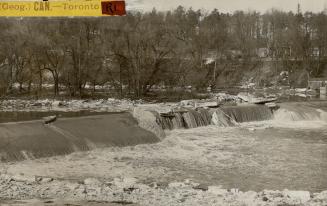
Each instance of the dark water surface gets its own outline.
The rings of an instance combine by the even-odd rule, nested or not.
[[[88,116],[97,115],[108,114],[108,112],[97,112],[85,110],[80,110],[82,111],[69,111],[65,112],[61,111],[0,111],[0,123],[11,122],[28,121],[35,120],[39,120],[43,118],[44,117],[56,115],[59,117],[75,117]]]
[[[130,113],[126,112],[124,113],[109,113],[111,114],[74,118],[60,118],[55,122],[46,125],[38,121],[22,122],[16,123],[0,124],[0,161],[5,162],[12,161],[16,161],[69,154],[75,152],[92,150],[96,148],[113,147],[120,147],[141,144],[148,144],[157,142],[160,140],[152,133],[139,127],[138,123]]]

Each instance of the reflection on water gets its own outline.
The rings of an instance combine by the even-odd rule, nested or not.
[[[84,110],[80,111],[71,111],[67,112],[57,111],[41,111],[43,112],[37,111],[39,112],[31,111],[15,111],[17,112],[9,111],[0,111],[0,123],[10,122],[27,121],[34,120],[38,120],[48,116],[56,115],[60,117],[77,117],[82,116],[99,115],[108,113],[106,112],[95,112]]]

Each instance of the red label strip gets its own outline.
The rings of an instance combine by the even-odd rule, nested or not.
[[[121,16],[126,15],[125,1],[107,1],[105,2],[101,2],[102,12],[102,14],[107,15],[117,15]]]

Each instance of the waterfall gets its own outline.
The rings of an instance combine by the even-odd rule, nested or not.
[[[190,109],[186,109],[183,111],[172,112],[165,114],[157,115],[157,122],[163,129],[168,130],[184,128],[195,128],[200,127],[207,126],[211,124],[223,127],[234,126],[241,122],[260,121],[271,119],[273,117],[272,112],[268,107],[264,106],[250,105],[244,106],[230,106],[222,107],[217,109],[213,109],[197,108],[196,110]]]
[[[188,109],[184,111],[174,112],[166,114],[161,114],[157,119],[158,124],[162,126],[163,129],[168,130],[186,128],[193,128],[205,126],[210,125],[211,120],[211,116],[208,110],[206,109],[200,108],[197,110]]]
[[[160,115],[159,113],[155,111],[151,111],[145,110],[141,108],[135,107],[133,113],[133,117],[137,119],[138,123],[138,125],[142,128],[151,132],[155,134],[160,140],[166,137],[164,130],[162,128],[160,123],[158,122]]]
[[[220,108],[223,113],[232,120],[239,123],[246,122],[259,121],[268,120],[273,118],[273,114],[271,110],[266,106],[248,105],[244,106],[230,106],[222,107]]]
[[[215,125],[222,127],[226,127],[233,126],[237,124],[234,120],[234,119],[229,116],[220,109],[216,109],[213,113],[211,122],[214,126]]]
[[[171,113],[162,115],[158,114],[157,121],[158,124],[161,125],[162,129],[166,130],[170,130],[175,129],[185,128],[185,125],[183,117],[181,113],[177,112],[175,113]]]
[[[297,111],[293,111],[289,110],[282,108],[284,109],[280,109],[277,111],[276,112],[274,116],[275,118],[275,120],[286,121],[301,121],[305,120],[318,121],[320,120],[320,113],[315,111],[313,112],[307,112],[299,110]]]
[[[237,126],[241,123],[246,122],[252,122],[272,120],[276,123],[287,123],[299,121],[308,121],[315,122],[313,121],[327,122],[327,104],[321,103],[302,103],[282,103],[278,105],[280,108],[273,111],[267,106],[263,105],[252,105],[230,106],[224,106],[217,108],[200,108],[192,109],[186,108],[175,110],[171,112],[163,114],[155,113],[157,123],[163,130],[184,129],[188,129],[206,126],[209,125],[215,125],[221,127],[228,127]]]
[[[282,104],[281,108],[274,113],[274,118],[276,121],[285,122],[308,121],[318,121],[327,122],[327,112],[320,109],[314,108],[316,107],[305,105],[293,104],[289,103],[291,104]]]
[[[188,112],[184,113],[183,116],[184,120],[186,124],[186,128],[193,128],[205,126],[209,125],[210,123],[209,119],[211,119],[208,110],[204,109],[200,108],[202,109],[198,109],[198,111],[192,110],[188,110]]]
[[[168,116],[160,116],[158,120],[157,120],[159,124],[160,125],[161,125],[164,130],[172,130],[173,128],[172,118]]]
[[[193,110],[189,110],[189,111],[183,114],[183,118],[184,118],[186,124],[186,128],[195,128],[202,123],[201,122],[201,121],[197,118],[201,115],[197,113],[197,112]]]
[[[210,125],[212,117],[212,113],[211,115],[208,109],[200,108],[199,108],[196,110],[200,113],[205,125]]]
[[[182,113],[178,112],[176,112],[175,114],[174,112],[174,117],[172,119],[172,123],[173,129],[178,129],[185,128],[185,124]]]

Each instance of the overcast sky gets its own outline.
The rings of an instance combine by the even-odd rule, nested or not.
[[[307,11],[320,12],[324,10],[324,7],[327,7],[327,0],[126,0],[128,10],[136,10],[151,11],[154,7],[158,10],[163,11],[170,10],[176,8],[179,4],[187,8],[191,7],[196,10],[199,9],[204,9],[209,11],[215,8],[222,12],[233,12],[236,10],[256,10],[262,12],[264,12],[272,8],[280,9],[286,11],[297,11],[297,4],[300,3],[302,12]]]

